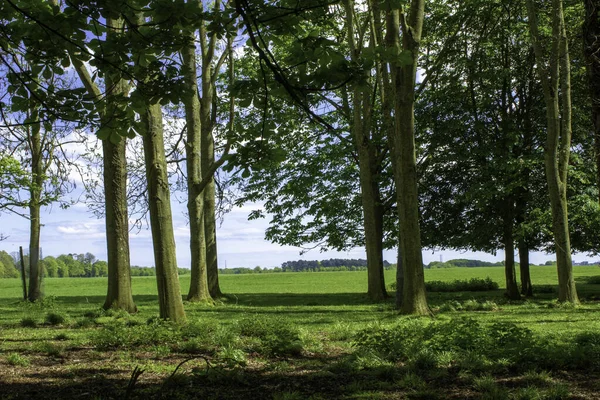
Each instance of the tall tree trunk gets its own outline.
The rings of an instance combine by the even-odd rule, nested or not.
[[[134,302],[131,286],[128,207],[127,200],[127,174],[126,151],[126,138],[122,137],[116,144],[107,139],[102,141],[103,157],[104,198],[108,272],[107,287],[107,293],[103,307],[105,309],[119,309],[132,313],[137,312],[137,308]],[[111,72],[106,73],[105,89],[107,93],[103,94],[93,81],[85,65],[79,60],[75,54],[70,54],[73,66],[88,93],[98,101],[100,114],[104,128],[109,128],[119,120],[115,117],[119,112],[114,98],[126,94],[128,90],[128,82],[115,76]],[[107,18],[107,37],[121,35],[123,30],[123,21],[119,19]],[[117,135],[116,131],[109,136]],[[105,102],[100,101],[104,96]]]
[[[402,263],[402,256],[400,247],[398,245],[397,256],[396,284],[397,285],[396,292],[395,303],[396,309],[400,310],[402,307],[404,283],[404,269]]]
[[[114,144],[107,139],[102,141],[103,155],[105,206],[105,221],[106,229],[108,268],[108,282],[107,293],[103,308],[121,309],[130,313],[136,313],[137,309],[132,296],[130,268],[128,205],[127,206],[127,191],[126,140],[123,136],[118,143]]]
[[[573,276],[568,221],[568,216],[566,195],[567,183],[567,173],[569,160],[571,137],[570,65],[563,9],[561,0],[552,0],[552,37],[549,63],[544,63],[544,51],[541,44],[535,6],[533,0],[527,0],[527,9],[531,35],[545,98],[547,122],[547,135],[545,151],[545,169],[551,206],[559,286],[559,301],[564,302],[579,303]]]
[[[387,150],[391,156],[391,161],[394,177],[399,176],[398,164],[398,160],[396,156],[395,144],[393,138],[395,134],[394,103],[394,91],[392,79],[388,66],[385,62],[381,61],[377,63],[378,83],[380,87],[381,97],[381,106],[383,117],[383,127],[387,139]],[[397,38],[393,36],[398,34],[398,29],[385,29],[381,18],[382,14],[380,5],[378,1],[371,0],[370,5],[372,13],[372,20],[373,37],[376,38],[376,46],[384,46],[390,49],[394,48]],[[400,238],[398,237],[397,257],[396,286],[395,301],[397,310],[401,308],[404,284],[404,269],[402,259],[402,253],[400,247]],[[389,16],[386,20],[387,25],[392,22]],[[381,239],[383,242],[383,232]]]
[[[201,135],[200,102],[197,91],[196,62],[196,55],[195,36],[193,32],[188,38],[189,42],[182,50],[183,68],[183,74],[186,82],[187,90],[184,100],[187,126],[186,161],[188,192],[188,200],[187,204],[190,227],[191,280],[187,300],[196,302],[207,301],[211,300],[208,283],[205,233],[204,202],[204,192],[196,190],[196,186],[202,181],[201,156]]]
[[[147,104],[147,111],[142,116],[142,122],[145,128],[143,136],[143,142],[148,190],[149,207],[158,292],[160,317],[178,323],[183,323],[186,319],[181,296],[177,265],[170,199],[170,191],[164,147],[162,112],[160,105],[155,102]]]
[[[519,256],[520,270],[521,290],[521,294],[527,297],[533,297],[533,290],[531,281],[530,268],[529,254],[529,250],[526,239],[521,239],[519,242]]]
[[[103,153],[105,208],[107,247],[108,281],[107,294],[103,308],[107,309],[112,308],[119,309],[132,313],[138,312],[133,299],[131,284],[129,234],[129,223],[127,197],[127,173],[126,150],[126,138],[122,137],[116,145],[108,139],[102,141]],[[112,74],[106,74],[106,94],[107,106],[103,117],[105,121],[111,121],[118,112],[113,101],[114,97],[126,95],[129,84],[123,79],[118,78],[113,79]],[[107,38],[122,34],[123,20],[107,18]]]
[[[222,297],[223,294],[220,288],[219,279],[217,242],[216,231],[216,196],[214,178],[206,187],[204,191],[204,200],[205,204],[204,208],[205,212],[205,218],[204,222],[206,243],[206,249],[209,291],[211,296],[215,298]],[[214,151],[213,153],[213,163],[214,161]]]
[[[513,215],[514,205],[512,200],[507,200],[505,206],[505,214],[503,223],[504,227],[504,231],[503,238],[505,250],[505,270],[506,292],[507,297],[512,300],[520,300],[520,295],[516,280],[515,266],[514,261],[514,247],[513,224]]]
[[[403,299],[400,311],[406,314],[417,314],[424,315],[430,313],[426,300],[419,219],[419,207],[417,189],[417,177],[414,120],[414,92],[418,57],[424,13],[424,0],[412,0],[408,16],[396,9],[388,12],[387,25],[393,45],[392,50],[397,56],[403,52],[410,54],[410,62],[396,61],[392,63],[392,79],[394,88],[395,128],[394,137],[389,139],[393,142],[394,155],[397,161],[395,175],[400,232],[400,245],[404,275]],[[400,45],[398,27],[402,26],[402,45]]]
[[[585,20],[583,26],[584,48],[584,52],[586,59],[588,78],[588,83],[590,91],[591,110],[591,114],[594,130],[593,136],[594,140],[595,159],[596,167],[596,183],[600,203],[600,18],[599,14],[600,8],[600,2],[597,0],[584,0],[585,12]]]
[[[30,219],[29,263],[29,290],[28,297],[31,302],[41,299],[42,295],[41,288],[41,271],[39,259],[40,253],[40,232],[41,228],[40,215],[40,205],[43,182],[44,181],[43,174],[40,123],[36,122],[29,127],[29,137],[31,156],[31,161],[32,181],[29,189],[30,195],[29,207]],[[33,120],[37,121],[37,111],[33,109]]]
[[[216,109],[213,101],[215,92],[214,57],[217,37],[215,33],[209,33],[205,24],[201,24],[199,29],[202,58],[202,95],[200,109],[200,115],[202,127],[201,132],[201,167],[202,171],[209,171],[215,162],[213,129],[216,122]],[[207,273],[209,292],[214,299],[223,296],[220,288],[218,270],[218,257],[216,231],[216,194],[214,177],[210,177],[210,181],[204,189],[204,225],[206,245]],[[217,0],[213,6],[213,10],[218,10],[221,2]]]
[[[203,190],[204,212],[204,228],[206,244],[206,251],[207,273],[209,293],[213,298],[217,298],[223,295],[220,288],[218,270],[217,240],[216,235],[216,195],[214,177],[210,177],[210,181]],[[215,161],[214,149],[213,126],[211,115],[212,99],[214,86],[210,85],[203,85],[203,92],[201,112],[202,126],[201,149],[202,149],[201,160],[201,167],[202,171],[208,171]],[[208,72],[204,69],[203,74]]]
[[[387,297],[385,286],[383,270],[383,212],[377,179],[377,159],[376,146],[372,137],[372,110],[370,92],[370,88],[359,82],[352,82],[352,119],[350,123],[354,147],[358,156],[359,178],[363,215],[363,223],[367,261],[368,289],[368,295],[371,300],[380,301]],[[350,48],[351,58],[354,62],[359,62],[359,57],[361,50],[355,41],[354,23],[354,2],[350,0],[345,0],[347,41]]]
[[[359,151],[359,169],[362,201],[365,242],[367,259],[368,281],[368,295],[371,300],[378,301],[385,299],[387,295],[385,287],[383,267],[383,211],[381,201],[379,194],[379,188],[373,172],[373,163],[376,162],[371,155],[366,153],[372,153],[369,149],[361,148]],[[366,146],[372,147],[372,144],[366,144]],[[358,146],[365,146],[364,142]]]

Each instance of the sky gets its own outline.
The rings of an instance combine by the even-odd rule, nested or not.
[[[270,268],[280,266],[283,262],[300,259],[311,260],[321,260],[331,258],[366,258],[364,250],[359,248],[346,252],[322,252],[312,250],[301,256],[299,248],[274,244],[264,240],[264,232],[268,224],[267,219],[247,221],[248,214],[258,205],[247,205],[233,209],[224,219],[217,231],[219,268],[245,267],[252,268],[258,266]],[[56,206],[45,208],[42,212],[42,226],[41,243],[43,256],[90,252],[100,259],[106,260],[106,249],[103,219],[97,219],[87,208],[86,204],[77,204],[65,210]],[[15,252],[22,246],[26,249],[28,244],[28,221],[24,218],[3,212],[0,216],[0,232],[9,237],[0,243],[0,250]],[[189,246],[189,231],[185,214],[185,206],[172,199],[173,217],[178,263],[180,267],[190,268]],[[131,264],[141,266],[154,266],[150,229],[144,228],[130,232]],[[423,257],[426,264],[432,261],[447,261],[454,258],[478,259],[485,261],[501,261],[505,255],[501,251],[495,255],[477,252],[423,250]],[[531,262],[537,264],[553,259],[553,255],[535,252],[531,254]],[[384,258],[391,263],[396,263],[395,250],[385,251]],[[573,256],[575,261],[592,261],[582,254]]]

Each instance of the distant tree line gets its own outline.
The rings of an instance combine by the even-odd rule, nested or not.
[[[363,259],[330,259],[328,260],[319,261],[313,260],[301,260],[284,262],[281,267],[283,272],[305,272],[312,271],[316,272],[321,271],[350,271],[367,270],[367,260]],[[384,260],[383,265],[385,269],[392,269],[393,265]]]
[[[504,261],[494,262],[488,262],[479,260],[461,259],[454,259],[446,262],[442,262],[438,261],[431,262],[424,267],[430,269],[442,268],[465,267],[487,267],[504,266]]]
[[[108,266],[106,261],[99,260],[91,253],[73,254],[64,254],[57,257],[49,256],[41,259],[41,271],[43,276],[52,278],[73,277],[108,277]],[[9,254],[5,251],[0,251],[0,278],[18,278],[20,275],[20,263],[18,253]],[[155,267],[131,266],[131,276],[156,276]],[[178,268],[178,275],[190,274],[190,270],[185,268]],[[29,255],[24,255],[24,264],[29,266]],[[26,276],[29,277],[29,271],[26,267]]]

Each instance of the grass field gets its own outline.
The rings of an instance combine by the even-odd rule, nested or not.
[[[599,267],[574,267],[582,305],[576,308],[557,304],[551,285],[557,284],[555,267],[532,267],[532,280],[537,290],[535,298],[511,303],[504,300],[502,288],[504,272],[501,267],[425,270],[427,282],[489,277],[500,284],[499,291],[428,294],[434,318],[398,317],[392,302],[372,303],[365,297],[366,272],[340,272],[221,275],[221,287],[227,297],[213,306],[185,303],[189,324],[181,327],[158,321],[155,277],[135,277],[132,284],[139,312],[131,317],[118,312],[99,310],[107,287],[103,278],[47,278],[44,283],[45,300],[38,304],[22,303],[19,279],[0,279],[0,398],[272,398],[276,399],[331,398],[379,398],[596,399],[600,390],[600,285],[586,283],[589,278],[600,275]],[[135,367],[144,371],[126,392]],[[187,292],[189,277],[181,277],[182,292]],[[395,271],[386,271],[386,282],[393,282]]]

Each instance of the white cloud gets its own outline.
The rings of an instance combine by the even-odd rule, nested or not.
[[[87,239],[96,239],[105,237],[104,226],[104,221],[90,221],[92,222],[80,223],[74,223],[61,224],[55,227],[55,231],[63,235],[70,236],[76,236],[78,240]]]

